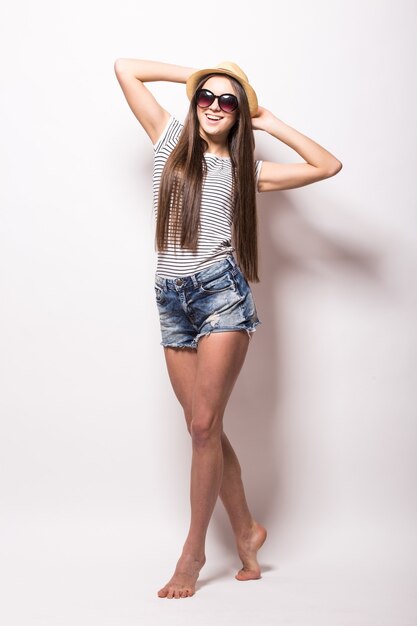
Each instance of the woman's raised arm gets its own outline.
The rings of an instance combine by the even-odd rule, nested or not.
[[[307,185],[335,175],[342,169],[342,163],[332,154],[313,140],[283,122],[263,107],[259,107],[258,112],[252,119],[252,126],[254,130],[264,130],[296,151],[307,162],[287,164],[263,161],[258,181],[258,191],[274,191],[295,188]]]
[[[128,103],[132,111],[149,136],[153,144],[158,140],[171,114],[163,108],[143,83],[155,81],[167,81],[181,83],[186,83],[188,76],[197,70],[192,68],[154,61],[124,58],[118,58],[114,64],[114,71]]]

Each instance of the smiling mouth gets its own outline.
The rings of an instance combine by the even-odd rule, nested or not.
[[[206,115],[207,119],[209,119],[211,121],[219,121],[224,118],[218,116],[207,114]]]

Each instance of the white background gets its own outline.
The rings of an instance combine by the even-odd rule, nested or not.
[[[415,2],[399,1],[195,2],[158,3],[39,0],[35,3],[18,1],[3,7],[0,23],[1,69],[1,239],[0,243],[1,283],[1,470],[1,620],[6,626],[249,624],[291,624],[297,626],[411,626],[416,620],[416,384],[417,346],[416,89]],[[269,529],[269,538],[259,555],[264,578],[248,584],[233,580],[239,565],[227,519],[219,502],[209,528],[206,563],[194,598],[171,602],[157,598],[156,591],[170,578],[188,528],[190,440],[165,369],[153,290],[154,252],[151,183],[153,152],[150,141],[128,107],[113,71],[114,60],[120,57],[151,59],[202,68],[230,58],[244,68],[264,107],[332,152],[344,165],[339,175],[304,188],[258,195],[261,282],[252,287],[261,321],[225,416],[225,428],[240,458],[252,514]],[[183,85],[154,83],[149,86],[164,107],[183,120],[189,107]],[[285,162],[302,160],[283,143],[257,131],[257,158]]]

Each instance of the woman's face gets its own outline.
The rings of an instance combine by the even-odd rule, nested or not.
[[[224,112],[219,106],[217,97],[212,104],[206,108],[196,106],[198,119],[200,126],[200,133],[203,137],[208,136],[221,140],[224,136],[224,141],[226,144],[226,137],[238,118],[239,114],[239,108],[230,113]],[[227,77],[218,75],[210,78],[203,84],[201,88],[207,89],[217,96],[227,93],[237,95],[232,82]]]

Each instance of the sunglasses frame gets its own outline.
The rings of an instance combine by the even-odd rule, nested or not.
[[[200,108],[205,109],[211,106],[217,98],[219,108],[226,113],[231,113],[239,108],[239,103],[237,97],[233,94],[229,93],[225,93],[220,95],[216,95],[208,89],[204,88],[199,88],[196,93],[196,103]],[[221,99],[225,96],[230,96],[236,101],[236,105],[230,112],[222,108]],[[198,103],[199,94],[205,92],[210,95],[208,96],[213,98],[209,105],[203,106]]]

